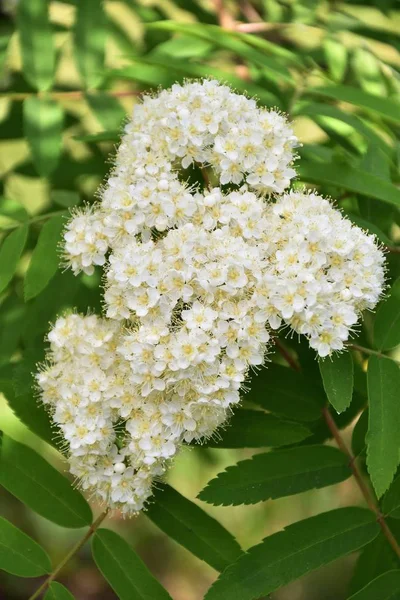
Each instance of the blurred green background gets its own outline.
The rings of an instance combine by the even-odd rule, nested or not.
[[[0,28],[0,224],[2,237],[23,218],[33,221],[28,244],[17,269],[22,280],[42,224],[38,216],[84,202],[91,202],[108,169],[120,127],[141,91],[169,85],[185,77],[213,76],[258,96],[262,103],[287,111],[303,146],[300,152],[306,166],[300,173],[300,181],[322,186],[356,222],[367,224],[389,248],[400,241],[398,222],[389,203],[357,204],[358,182],[335,181],[336,168],[349,163],[383,179],[389,170],[394,184],[398,183],[399,146],[394,125],[382,114],[343,96],[315,93],[319,85],[338,91],[345,84],[396,106],[400,89],[400,9],[394,0],[357,0],[346,2],[322,0],[248,0],[227,2],[206,0],[105,0],[64,0],[48,2],[56,62],[54,87],[48,94],[63,110],[62,136],[48,135],[49,151],[56,161],[51,173],[40,163],[47,150],[32,147],[23,113],[23,101],[37,93],[23,75],[17,18],[18,0],[2,0]],[[21,282],[0,296],[0,379],[8,378],[8,361],[17,361],[22,349],[36,348],[56,313],[64,306],[100,309],[99,274],[92,279],[59,273],[46,289],[29,303],[23,303]],[[236,536],[245,549],[288,524],[332,508],[362,502],[358,490],[351,479],[336,486],[254,506],[224,507],[202,506]],[[217,573],[168,538],[143,515],[128,521],[115,517],[108,523],[126,537],[175,600],[200,600]],[[209,479],[228,465],[250,455],[252,450],[184,449],[167,478],[182,493],[193,500]],[[41,543],[56,564],[83,533],[59,528],[27,509],[4,490],[0,490],[0,513]],[[352,556],[272,594],[275,600],[344,600],[356,557]],[[79,600],[116,598],[93,564],[87,547],[66,566],[61,579]],[[0,427],[11,436],[39,450],[49,461],[65,472],[57,454],[22,424],[2,398],[0,402]],[[0,598],[20,600],[27,598],[38,585],[35,581],[0,573]],[[87,4],[86,20],[81,23],[94,50],[85,68],[80,61],[75,28],[78,5]],[[380,141],[382,152],[371,162],[369,141]],[[314,165],[326,165],[327,181],[321,180]],[[393,277],[399,274],[399,266],[389,257]],[[353,423],[344,433],[349,439]]]

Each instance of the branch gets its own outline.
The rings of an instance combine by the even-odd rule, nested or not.
[[[348,448],[341,435],[340,431],[335,422],[327,406],[322,408],[322,415],[328,427],[340,450],[348,457],[350,466],[352,473],[369,509],[375,514],[378,523],[385,537],[398,558],[400,559],[400,546],[389,527],[375,500],[374,496],[364,480],[355,458]],[[297,363],[290,355],[278,339],[275,342],[279,351],[288,363],[294,370],[299,371],[300,367]],[[381,354],[374,351],[353,345],[348,346],[357,349],[361,349],[361,351],[368,351],[374,354]]]
[[[325,406],[322,410],[322,415],[336,442],[339,448],[349,459],[349,465],[359,488],[370,510],[375,513],[379,525],[388,542],[399,559],[400,559],[400,547],[398,543],[385,520],[384,516],[381,512],[379,507],[376,502],[374,497],[364,480],[361,472],[356,462],[355,458],[350,451],[345,443],[337,426],[328,408]]]
[[[385,358],[391,360],[400,366],[400,361],[397,360],[381,352],[370,349],[356,344],[350,343],[349,343],[345,345],[351,349],[358,351],[365,354],[378,356],[382,358]]]
[[[92,536],[106,517],[108,513],[108,508],[94,521],[85,535],[68,553],[61,561],[55,569],[43,583],[29,599],[29,600],[33,600],[38,599],[40,595],[50,584],[57,576],[66,564],[84,545]]]

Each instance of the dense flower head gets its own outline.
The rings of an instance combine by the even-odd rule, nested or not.
[[[257,107],[255,102],[213,81],[178,84],[154,97],[145,97],[126,127],[113,172],[102,192],[99,204],[73,216],[64,233],[66,261],[75,273],[92,273],[96,264],[104,267],[104,316],[68,314],[58,318],[49,335],[50,351],[38,378],[42,400],[48,406],[69,447],[71,470],[83,487],[114,508],[128,514],[142,509],[150,495],[154,479],[161,475],[182,444],[211,436],[229,417],[251,370],[263,366],[272,331],[284,324],[305,337],[321,357],[342,349],[363,309],[375,307],[384,283],[383,255],[372,237],[350,223],[329,201],[314,193],[296,192],[284,193],[295,173],[291,166],[297,141],[285,116]],[[194,187],[185,182],[184,170],[193,164],[212,171],[212,184]]]

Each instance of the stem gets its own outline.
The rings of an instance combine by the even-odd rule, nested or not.
[[[211,187],[209,176],[207,171],[205,167],[198,163],[197,163],[202,174],[206,188],[210,191]]]
[[[275,338],[274,342],[280,353],[292,369],[299,372],[301,370],[300,366],[296,361],[290,354],[286,348],[279,339],[280,338]]]
[[[322,408],[322,415],[330,431],[340,450],[348,457],[351,470],[358,486],[370,510],[376,515],[377,521],[384,535],[398,558],[400,559],[400,546],[394,536],[385,520],[384,516],[381,512],[379,507],[376,502],[373,494],[365,482],[361,472],[356,462],[356,459],[348,448],[341,435],[340,431],[327,406]],[[288,363],[294,370],[299,371],[300,367],[283,346],[279,339],[276,339],[275,342],[279,351]],[[354,347],[353,344],[348,346],[365,351],[370,350],[360,347]],[[374,354],[381,354],[374,351],[370,352]]]
[[[356,344],[350,343],[346,345],[348,348],[370,355],[374,355],[391,360],[400,366],[400,361],[397,360],[378,351],[373,350]]]
[[[356,462],[355,458],[350,451],[345,443],[337,426],[327,406],[322,409],[322,415],[336,442],[339,448],[349,459],[349,465],[359,488],[370,510],[375,513],[379,525],[388,542],[399,559],[400,559],[400,547],[389,527],[375,500],[373,495],[364,480],[361,472]]]
[[[234,29],[235,25],[234,19],[230,16],[226,9],[225,5],[224,0],[214,0],[214,9],[217,14],[218,20],[220,27],[227,29]]]
[[[56,211],[49,213],[45,214],[36,216],[26,220],[10,225],[0,226],[0,231],[4,230],[8,230],[15,229],[21,226],[26,224],[30,224],[51,218],[51,217],[63,214],[67,214],[67,209]]]
[[[49,98],[58,99],[79,99],[84,98],[87,94],[87,92],[82,90],[77,90],[73,91],[53,92],[46,92],[45,97]],[[5,98],[16,101],[22,101],[33,96],[44,96],[44,94],[40,94],[33,92],[29,93],[20,93],[0,94],[0,100]],[[136,96],[142,93],[138,91],[102,91],[101,94],[106,94],[113,97],[123,97]]]
[[[83,538],[74,545],[64,558],[60,562],[55,569],[43,583],[29,599],[29,600],[33,600],[38,599],[40,595],[50,584],[57,576],[66,564],[84,545],[91,537],[106,517],[108,513],[108,508],[94,521],[87,532]]]

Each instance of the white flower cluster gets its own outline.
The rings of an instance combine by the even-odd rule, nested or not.
[[[136,107],[119,149],[114,170],[97,207],[74,215],[64,236],[67,262],[75,272],[92,273],[95,265],[105,265],[105,318],[71,314],[58,319],[49,335],[50,347],[47,364],[37,376],[43,402],[49,407],[69,446],[71,469],[83,486],[111,506],[129,514],[142,509],[150,494],[154,478],[159,477],[182,444],[210,436],[228,418],[250,369],[263,365],[271,330],[284,324],[305,335],[321,357],[342,348],[363,309],[375,306],[384,284],[383,256],[372,238],[353,225],[319,195],[292,192],[279,197],[295,173],[291,167],[296,140],[286,119],[278,113],[257,108],[256,103],[213,81],[176,85]],[[202,169],[212,167],[216,187],[192,188],[182,181],[182,170],[194,163]],[[265,195],[275,194],[276,202],[266,202]]]

